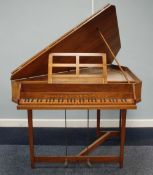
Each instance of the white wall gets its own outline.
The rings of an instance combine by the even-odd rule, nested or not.
[[[7,0],[0,0],[0,83],[0,118],[26,118],[26,111],[17,111],[15,104],[11,102],[11,94],[10,73],[18,66],[39,51],[90,15],[91,15],[91,0],[25,0],[15,0],[11,1]],[[142,97],[142,102],[138,106],[137,110],[128,112],[128,118],[141,119],[153,119],[153,103],[152,99],[153,95],[153,72],[152,68],[153,64],[152,56],[153,46],[153,1],[151,0],[113,0],[108,2],[116,5],[122,47],[118,56],[120,63],[127,66],[133,70],[143,82]],[[63,118],[63,111],[44,111],[38,112],[35,113],[39,116],[54,118]],[[86,116],[86,111],[69,111],[69,117],[74,118],[81,118]],[[109,1],[104,0],[95,0],[95,11],[99,9]],[[115,116],[119,113],[113,111],[103,113],[109,118]],[[91,116],[95,117],[95,111],[91,111]]]

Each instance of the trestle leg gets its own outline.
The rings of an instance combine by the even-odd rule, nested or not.
[[[65,157],[66,155],[64,166],[67,167],[68,166],[68,162],[67,158],[68,154],[68,145],[67,141],[68,143],[67,136],[67,112],[65,108]]]
[[[98,138],[100,135],[100,110],[97,110],[97,121],[96,134]]]
[[[119,129],[121,133],[121,109],[119,112]]]
[[[89,153],[88,149],[89,141],[89,108],[87,111],[87,145],[86,150],[87,148],[87,155]],[[91,164],[89,159],[87,159],[87,164],[90,168],[91,166]]]
[[[120,136],[121,139],[120,144],[120,168],[123,168],[124,154],[124,149],[125,141],[126,127],[126,112],[128,111],[124,110],[120,110],[120,118],[121,122],[120,120],[121,125]]]
[[[33,135],[33,117],[32,110],[29,110],[27,111],[28,115],[28,126],[29,140],[30,155],[31,164],[31,168],[34,168],[35,163],[34,158],[34,150]]]

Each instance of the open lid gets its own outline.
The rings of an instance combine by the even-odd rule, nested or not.
[[[111,5],[108,5],[90,17],[74,28],[54,42],[34,56],[16,69],[12,73],[11,78],[12,80],[17,79],[19,79],[31,77],[42,75],[44,75],[48,73],[48,57],[49,53],[66,53],[64,52],[73,53],[106,53],[107,55],[107,63],[109,64],[113,62],[113,58],[110,52],[101,38],[97,29],[98,28],[104,36],[112,50],[116,56],[121,46],[120,41],[118,26],[115,6]],[[92,63],[92,58],[91,60],[90,60]]]

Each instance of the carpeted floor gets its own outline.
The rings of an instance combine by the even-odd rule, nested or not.
[[[60,175],[58,174],[65,175],[153,175],[153,146],[125,146],[125,155],[124,168],[122,169],[119,168],[118,164],[92,164],[92,167],[88,167],[87,164],[69,164],[66,169],[63,164],[47,164],[39,165],[38,163],[35,169],[30,169],[29,152],[29,147],[26,145],[0,145],[0,175]],[[43,154],[56,154],[65,155],[65,146],[42,146],[38,145],[40,146],[35,146],[36,150],[36,153]],[[93,154],[97,155],[111,153],[118,153],[118,146],[100,146]],[[82,148],[82,146],[68,146],[68,153],[72,155],[79,152]]]

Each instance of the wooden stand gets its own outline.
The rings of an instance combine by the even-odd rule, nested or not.
[[[44,156],[36,156],[34,152],[33,130],[33,119],[32,110],[28,110],[28,120],[29,138],[30,155],[31,163],[31,168],[34,168],[35,164],[35,163],[40,162],[50,162],[54,163],[77,162],[97,163],[95,162],[115,163],[119,163],[121,169],[123,167],[124,155],[125,134],[126,118],[126,111],[127,110],[123,109],[121,110],[120,111],[120,124],[119,131],[101,131],[100,128],[100,110],[97,110],[97,133],[98,139],[84,149],[78,154],[75,156],[50,156],[52,157]],[[114,155],[106,156],[88,156],[88,154],[105,141],[111,137],[120,137],[120,155],[118,156],[112,156]]]

